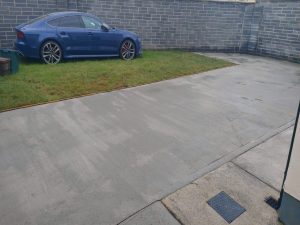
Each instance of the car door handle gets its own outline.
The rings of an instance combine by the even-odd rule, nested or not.
[[[92,32],[88,32],[89,37],[90,36],[94,34]]]
[[[60,36],[61,35],[65,36],[67,34],[64,32],[60,32]]]

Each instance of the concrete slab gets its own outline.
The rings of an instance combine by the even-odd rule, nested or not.
[[[265,142],[237,158],[232,161],[245,170],[257,177],[277,190],[280,191],[283,180],[284,174],[285,169],[290,146],[293,132],[293,126],[287,130],[277,135]]]
[[[121,225],[180,225],[180,224],[168,211],[162,204],[161,202],[155,202],[155,203],[147,207],[141,211],[134,215],[129,218],[120,224]]]
[[[224,54],[223,58],[244,57],[240,65],[144,86],[13,111],[0,114],[0,224],[21,225],[44,225],[61,224],[68,225],[117,224],[147,205],[171,193],[192,180],[216,162],[223,163],[231,153],[284,125],[294,120],[300,94],[300,65],[258,57],[234,56]]]
[[[217,225],[228,225],[228,223],[207,204],[207,201],[222,191],[226,193],[247,210],[230,224],[235,225],[247,225],[258,224],[279,225],[277,212],[264,202],[264,198],[271,195],[277,198],[280,194],[248,173],[242,170],[231,163],[229,163],[210,173],[172,194],[163,200],[164,205],[171,211],[182,224],[189,225],[208,225],[212,224]]]

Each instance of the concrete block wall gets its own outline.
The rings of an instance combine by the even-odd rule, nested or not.
[[[149,48],[183,48],[209,50],[232,51],[238,50],[240,41],[242,36],[242,27],[244,11],[247,4],[237,3],[214,2],[194,0],[152,0],[148,1],[140,0],[123,1],[113,0],[101,0],[92,4],[90,12],[98,16],[108,23],[121,28],[125,28],[134,31],[140,35],[142,39],[144,47]]]
[[[291,59],[300,61],[300,41],[299,34],[300,24],[299,20],[300,14],[300,0],[287,0],[283,1],[273,0],[257,0],[257,3],[220,2],[211,0],[108,0],[0,0],[0,48],[12,47],[15,36],[14,27],[30,19],[52,12],[59,11],[72,10],[89,12],[98,16],[110,25],[134,31],[141,36],[144,48],[160,49],[165,48],[180,48],[198,50],[240,52],[247,52]]]
[[[243,31],[243,40],[241,44],[240,51],[246,53],[250,51],[254,53],[257,49],[258,33],[259,30],[263,12],[263,7],[259,6],[253,4],[246,7],[244,16]]]
[[[262,12],[258,30],[256,34],[257,38],[256,43],[256,48],[248,48],[248,51],[263,55],[267,55],[275,57],[284,58],[294,61],[300,61],[300,0],[286,0],[282,1],[276,0],[259,0],[257,3],[255,8],[262,8]]]

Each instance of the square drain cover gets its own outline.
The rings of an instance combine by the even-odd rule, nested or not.
[[[208,204],[221,216],[229,223],[233,222],[233,221],[246,211],[246,209],[244,208],[238,203],[234,200],[228,195],[224,192],[222,191],[214,197],[207,201]]]

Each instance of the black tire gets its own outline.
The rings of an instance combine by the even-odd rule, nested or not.
[[[60,46],[57,42],[50,40],[43,43],[40,50],[40,55],[43,62],[47,64],[55,64],[60,63],[63,57],[63,53],[62,50]]]
[[[119,53],[120,54],[120,58],[124,60],[131,60],[135,58],[136,54],[136,48],[135,44],[132,40],[128,39],[127,39],[123,41],[120,48]]]

